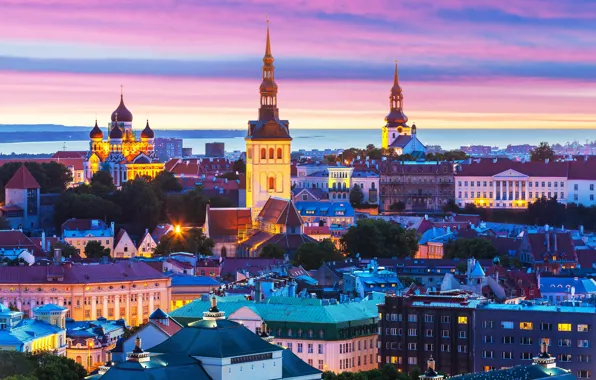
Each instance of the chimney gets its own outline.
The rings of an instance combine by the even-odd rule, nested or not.
[[[113,222],[111,222],[110,227],[111,233],[113,237],[115,234],[115,223]]]
[[[55,248],[54,251],[53,264],[56,265],[60,265],[62,261],[62,253],[60,248]]]
[[[545,233],[546,242],[547,252],[550,252],[550,239],[549,234],[550,233],[546,232]]]
[[[554,251],[557,252],[558,252],[557,243],[557,234],[555,231],[553,235],[554,237]]]
[[[42,251],[46,252],[46,236],[45,231],[42,231],[41,242],[41,247]]]

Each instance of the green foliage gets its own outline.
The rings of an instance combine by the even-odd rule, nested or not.
[[[343,251],[351,255],[359,254],[364,258],[369,258],[376,257],[380,258],[393,257],[413,257],[418,249],[418,242],[416,231],[411,229],[407,230],[397,224],[392,223],[379,219],[365,219],[357,222],[355,226],[350,227],[345,235],[342,237],[341,242]]]
[[[95,258],[95,259],[103,257],[109,257],[110,255],[110,249],[108,248],[104,248],[99,241],[89,241],[86,245],[84,251],[86,257],[89,258]]]
[[[126,340],[133,336],[135,336],[136,332],[143,326],[141,325],[139,326],[134,326],[125,329],[123,335],[122,334],[122,339]]]
[[[10,223],[5,217],[1,216],[0,217],[0,230],[7,230],[11,229],[11,225]]]
[[[153,186],[157,193],[163,194],[171,192],[178,192],[184,190],[181,184],[172,172],[164,170],[155,176],[155,178],[150,182]]]
[[[446,213],[458,213],[461,211],[460,209],[455,202],[455,200],[451,199],[443,206],[443,211]]]
[[[127,224],[129,232],[135,234],[141,234],[146,228],[153,229],[157,224],[161,216],[161,202],[156,194],[152,185],[143,179],[138,178],[134,180],[126,182],[122,187],[122,189],[113,195],[113,201],[122,208],[122,214],[119,223]]]
[[[232,170],[235,172],[242,173],[246,173],[246,163],[241,159],[237,159],[232,165]]]
[[[398,372],[393,365],[387,363],[383,368],[366,371],[356,372],[343,372],[338,374],[328,371],[323,373],[322,378],[324,380],[418,380],[418,378],[413,378],[413,376],[420,372],[420,371],[417,367],[407,375],[403,373]]]
[[[262,249],[259,256],[263,258],[283,258],[286,251],[277,244],[269,244],[265,246]]]
[[[73,256],[71,255],[77,254],[80,252],[79,251],[71,245],[65,242],[61,241],[58,241],[51,246],[51,251],[53,255],[54,250],[58,248],[61,249],[61,253],[64,258],[69,258]]]
[[[362,203],[364,198],[364,194],[361,188],[356,184],[354,184],[353,188],[350,190],[349,197],[350,204],[355,208],[358,208]]]
[[[406,206],[406,205],[404,202],[400,201],[396,201],[389,206],[389,210],[392,211],[397,212],[401,212],[405,210]]]
[[[326,261],[335,261],[344,259],[344,257],[337,249],[332,241],[328,239],[324,239],[322,242],[310,242],[302,244],[295,253],[294,260],[294,265],[301,265],[307,270],[317,269]]]
[[[449,151],[433,153],[428,153],[425,157],[425,161],[460,161],[465,159],[468,157],[466,153],[462,151],[456,150]]]
[[[528,205],[527,213],[529,220],[533,221],[534,224],[542,225],[547,224],[553,225],[558,224],[565,220],[566,209],[564,205],[558,202],[556,197],[550,199],[543,197]]]
[[[2,376],[2,380],[30,380],[34,379],[41,380],[79,380],[84,378],[87,374],[84,368],[73,360],[68,358],[54,355],[50,353],[31,354],[12,351],[0,351],[0,376]]]
[[[173,252],[187,252],[205,255],[212,255],[212,250],[215,244],[213,240],[204,235],[201,229],[193,228],[188,230],[184,230],[179,233],[170,233],[163,237],[158,244],[153,255],[160,256],[166,256]]]
[[[76,190],[63,192],[56,200],[54,204],[54,222],[57,229],[59,230],[64,222],[69,218],[98,219],[111,221],[120,219],[122,212],[121,208],[113,202],[93,194],[77,193]]]
[[[13,176],[18,169],[24,164],[39,184],[41,193],[59,193],[65,190],[68,183],[72,182],[72,173],[65,165],[55,162],[42,163],[32,162],[10,162],[0,166],[0,185],[3,187]],[[0,196],[3,199],[5,193],[1,192]]]
[[[444,258],[470,258],[472,257],[478,259],[492,259],[498,255],[498,252],[489,240],[481,238],[472,238],[470,239],[464,238],[453,240],[447,243],[444,248]]]
[[[554,151],[547,142],[541,142],[538,147],[534,148],[530,153],[531,157],[531,161],[544,161],[547,159],[552,160],[556,157]]]

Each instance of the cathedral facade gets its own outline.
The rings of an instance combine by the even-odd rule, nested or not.
[[[263,58],[262,77],[262,82],[260,86],[260,104],[258,120],[249,121],[246,139],[246,207],[252,209],[253,221],[271,196],[286,199],[291,199],[291,138],[289,130],[289,121],[279,119],[279,111],[277,105],[277,92],[278,88],[275,79],[269,32],[267,27],[266,51]]]
[[[394,81],[390,94],[390,112],[385,118],[386,123],[382,131],[382,148],[391,150],[400,155],[404,154],[421,155],[423,156],[426,152],[426,147],[417,139],[417,129],[415,123],[411,127],[407,124],[408,119],[403,110],[403,93],[399,83],[397,62],[395,66]]]
[[[97,120],[90,134],[90,149],[84,162],[85,182],[89,182],[95,173],[100,170],[105,170],[110,173],[116,186],[120,186],[129,180],[133,180],[138,177],[146,177],[153,178],[164,169],[164,164],[158,160],[154,147],[154,133],[148,122],[138,137],[132,129],[133,115],[125,106],[122,93],[119,107],[111,114],[111,121],[108,126],[107,139],[104,139],[104,132],[98,127]]]

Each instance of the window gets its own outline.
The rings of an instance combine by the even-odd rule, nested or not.
[[[308,353],[311,354],[314,352],[313,348],[313,344],[308,344],[307,349],[308,349]]]
[[[434,335],[434,330],[432,329],[426,329],[425,332],[425,336],[428,337],[433,337]]]
[[[424,350],[427,351],[434,351],[434,344],[430,344],[428,343],[424,345]]]
[[[466,335],[466,331],[459,331],[458,336],[458,337],[462,339],[465,338],[466,338],[467,334]]]
[[[523,360],[532,360],[532,353],[530,352],[521,352],[520,355],[520,359]]]
[[[432,315],[425,314],[424,317],[424,322],[428,323],[432,323],[434,320],[434,316]]]
[[[450,323],[451,321],[451,317],[449,316],[441,316],[441,323]]]
[[[268,183],[269,187],[269,190],[274,190],[275,188],[275,178],[273,177],[269,177],[269,185]]]
[[[482,324],[483,328],[494,328],[494,321],[488,320],[490,321],[484,320]]]
[[[512,352],[502,352],[502,359],[512,359],[513,357]]]
[[[450,352],[450,345],[448,344],[441,344],[441,352]]]
[[[558,326],[558,331],[563,331],[568,332],[572,330],[572,325],[569,323],[559,323]]]
[[[468,317],[466,316],[459,316],[458,319],[458,324],[467,324],[468,322]]]
[[[458,345],[458,352],[461,353],[467,353],[467,345]]]
[[[413,328],[409,328],[411,329],[408,329],[408,336],[417,336],[417,329]]]
[[[483,336],[483,343],[493,343],[494,341],[493,336]]]
[[[297,346],[297,351],[298,353],[302,353],[303,351],[303,345],[302,343],[298,343]]]
[[[578,355],[578,362],[583,363],[589,363],[590,361],[590,355]]]
[[[558,356],[558,360],[562,362],[571,362],[572,356],[569,354],[559,354]]]
[[[584,339],[585,340],[578,340],[577,343],[577,347],[580,348],[589,348],[590,346],[589,341]]]
[[[415,314],[409,314],[408,317],[408,322],[417,322],[417,315]]]
[[[323,370],[324,368],[324,364],[323,360],[318,360],[318,368],[319,370]]]
[[[577,378],[590,378],[591,375],[591,371],[589,370],[578,370],[577,373]]]
[[[530,337],[523,337],[521,338],[520,339],[520,344],[523,345],[532,345],[532,338]]]
[[[271,148],[269,150],[269,159],[274,159],[274,150],[275,149]]]
[[[488,351],[484,350],[486,351],[482,351],[482,358],[486,358],[491,359],[495,356],[494,355],[493,351]]]
[[[277,159],[282,159],[282,150],[281,148],[277,148]]]
[[[261,159],[266,159],[266,150],[267,149],[263,148],[261,150]]]
[[[552,323],[541,323],[541,330],[549,331],[552,330]]]
[[[293,344],[294,343],[288,342],[287,346],[290,351],[292,351],[293,345]]]
[[[313,360],[312,359],[308,359],[308,365],[312,367],[313,365]]]
[[[578,324],[577,327],[577,331],[580,332],[589,332],[590,330],[590,326],[586,324]]]
[[[578,184],[574,184],[574,190],[576,190],[577,192],[578,188]]]
[[[408,350],[413,350],[413,351],[417,350],[417,344],[415,343],[408,343]]]
[[[417,363],[417,357],[408,357],[408,364],[412,365],[416,365]]]
[[[520,329],[525,330],[533,330],[533,323],[531,322],[520,322]]]
[[[504,336],[502,339],[502,343],[505,344],[513,344],[514,342],[514,337],[510,336]]]
[[[501,323],[501,327],[504,329],[513,329],[514,327],[514,323],[510,321],[502,321]]]
[[[571,339],[559,339],[558,344],[561,347],[571,347],[572,342]]]
[[[450,330],[442,330],[441,335],[442,338],[449,338],[450,336]]]

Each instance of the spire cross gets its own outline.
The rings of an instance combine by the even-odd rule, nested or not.
[[[125,86],[121,85],[120,84],[121,90],[121,96],[123,96],[123,87]]]

